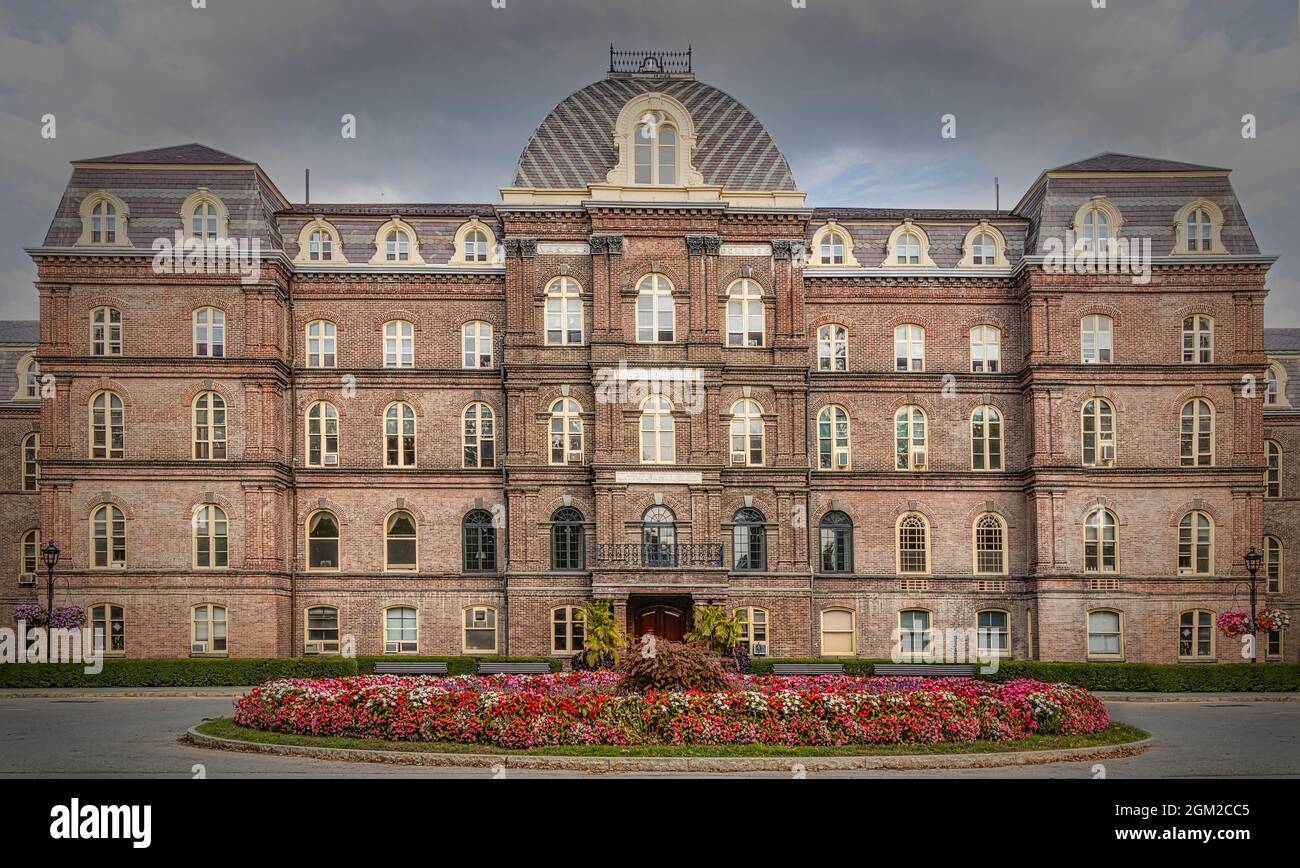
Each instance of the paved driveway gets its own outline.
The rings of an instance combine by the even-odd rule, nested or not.
[[[192,777],[198,763],[209,777],[481,777],[492,774],[487,770],[335,762],[198,749],[176,741],[187,728],[205,718],[229,715],[234,701],[229,697],[76,698],[0,698],[0,776],[85,777]],[[1152,731],[1156,743],[1142,756],[1105,761],[1106,777],[1225,777],[1242,775],[1300,777],[1300,702],[1241,702],[1218,700],[1210,702],[1109,702],[1112,718]],[[819,773],[808,777],[1092,777],[1093,762],[993,769],[938,771],[868,771]],[[574,773],[510,770],[509,777],[570,776]],[[754,775],[781,777],[781,772]]]

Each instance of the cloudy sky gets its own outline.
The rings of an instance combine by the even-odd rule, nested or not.
[[[312,168],[313,201],[495,201],[531,131],[558,100],[605,73],[610,42],[629,48],[694,48],[696,75],[742,100],[767,124],[813,205],[993,207],[993,176],[1001,177],[1002,207],[1010,207],[1041,170],[1108,149],[1227,167],[1263,250],[1283,257],[1272,271],[1269,324],[1300,327],[1300,257],[1295,248],[1300,215],[1300,56],[1297,0],[808,0],[801,9],[786,0],[507,0],[504,10],[480,0],[0,0],[0,318],[35,317],[34,269],[21,247],[40,243],[68,177],[70,160],[195,141],[259,162],[291,200],[302,201],[304,167]],[[338,119],[346,112],[358,118],[358,139],[342,139]],[[1249,112],[1258,118],[1258,138],[1242,139],[1240,118]],[[957,115],[957,139],[942,139],[939,118]],[[40,118],[57,117],[57,139],[41,139]]]

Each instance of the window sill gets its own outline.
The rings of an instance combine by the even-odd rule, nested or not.
[[[222,652],[190,653],[189,658],[226,658],[230,655],[228,651],[224,651]]]

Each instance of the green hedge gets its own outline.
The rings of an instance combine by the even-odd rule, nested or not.
[[[885,660],[870,660],[859,658],[836,657],[826,658],[778,658],[756,657],[751,660],[751,670],[753,674],[760,675],[770,674],[771,665],[776,663],[789,664],[843,664],[845,674],[857,676],[872,676],[875,663],[889,663]]]
[[[1067,682],[1095,691],[1204,692],[1275,692],[1300,690],[1300,665],[1275,663],[1189,664],[1087,663],[1011,660],[1001,662],[996,673],[980,676],[990,680],[1003,681],[1015,678],[1029,678],[1050,682]]]
[[[448,656],[382,655],[384,656],[357,656],[356,661],[360,674],[373,674],[375,662],[446,662],[448,666],[448,675],[476,674],[479,661],[498,662],[544,662],[550,664],[552,673],[562,671],[564,659],[556,657]]]
[[[45,688],[204,687],[253,685],[277,678],[300,677],[337,677],[357,674],[357,660],[338,657],[313,658],[192,658],[170,659],[105,659],[101,673],[88,675],[83,664],[63,663],[22,664],[18,663],[0,665],[0,688]]]

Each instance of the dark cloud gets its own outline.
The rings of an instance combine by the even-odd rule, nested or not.
[[[744,101],[768,125],[814,204],[988,208],[995,174],[1001,178],[1003,207],[1013,203],[1041,170],[1107,149],[1234,168],[1233,180],[1264,251],[1288,255],[1273,269],[1269,324],[1300,327],[1300,265],[1285,246],[1299,221],[1300,59],[1296,0],[1111,0],[1100,10],[1089,0],[811,0],[803,10],[784,0],[516,0],[497,10],[489,0],[206,0],[208,9],[192,9],[190,0],[13,1],[0,3],[0,180],[7,202],[0,214],[0,317],[34,316],[33,268],[20,246],[40,243],[74,159],[197,140],[261,163],[291,199],[301,199],[303,168],[312,167],[313,200],[491,201],[508,181],[526,137],[555,102],[604,73],[609,42],[628,47],[694,47],[696,74]],[[340,139],[339,117],[355,113],[361,130],[356,142]],[[38,119],[47,112],[58,116],[58,139],[41,140]],[[1241,115],[1257,115],[1259,138],[1240,138]],[[957,140],[940,138],[940,116],[957,115]]]

